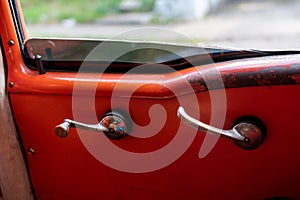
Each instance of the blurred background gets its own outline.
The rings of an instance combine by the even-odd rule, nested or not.
[[[187,36],[192,39],[193,43],[208,45],[217,45],[250,49],[300,49],[300,0],[85,0],[21,0],[21,3],[28,31],[30,37],[67,37],[105,39],[112,38],[121,33],[135,29],[149,27],[166,28],[178,32]],[[157,32],[157,34],[144,34],[142,32],[134,39],[141,40],[150,40],[181,43],[191,43],[191,40],[185,41],[176,34],[169,34],[165,32]],[[127,39],[125,33],[123,39]]]

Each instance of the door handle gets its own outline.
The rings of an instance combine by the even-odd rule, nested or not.
[[[113,139],[119,139],[127,134],[128,128],[127,130],[128,125],[127,121],[122,116],[118,114],[113,112],[110,112],[106,114],[98,124],[87,124],[79,122],[74,121],[69,119],[64,119],[64,122],[60,124],[55,127],[55,132],[58,137],[64,138],[68,136],[69,130],[71,127],[78,128],[89,131],[98,132],[102,132],[110,138]]]
[[[230,130],[224,130],[211,126],[193,118],[186,113],[183,107],[179,107],[177,111],[177,117],[190,126],[195,128],[203,132],[214,135],[221,136],[228,138],[233,140],[235,144],[244,149],[249,150],[255,149],[259,147],[262,143],[264,138],[264,131],[252,122],[241,122],[237,124]]]

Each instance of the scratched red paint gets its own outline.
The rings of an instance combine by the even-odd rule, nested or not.
[[[223,83],[225,88],[245,87],[252,86],[264,86],[281,85],[285,85],[298,84],[300,81],[300,64],[292,64],[294,65],[272,66],[264,66],[253,68],[250,70],[241,66],[237,71],[235,67],[233,68],[223,68],[220,72],[220,77],[222,77]],[[187,77],[187,79],[193,87],[195,91],[203,91],[208,89],[206,85],[209,84],[211,89],[221,89],[222,86],[218,84],[213,84],[214,81],[216,81],[216,75],[212,75],[209,71],[203,73],[195,72]]]

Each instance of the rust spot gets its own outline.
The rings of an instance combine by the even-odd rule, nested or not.
[[[245,66],[245,70],[239,70],[238,72],[233,70],[224,72],[222,71],[218,72],[214,70],[202,73],[196,72],[188,77],[189,84],[191,84],[195,91],[211,90],[215,89],[230,88],[240,87],[259,86],[287,85],[296,84],[300,83],[300,64],[295,64],[291,65],[277,66],[263,67],[256,69],[258,70],[249,71]],[[222,85],[220,82],[220,76],[222,79]]]
[[[207,89],[206,84],[202,77],[200,73],[196,73],[192,75],[187,78],[189,83],[190,83],[196,93],[197,92],[206,91]]]
[[[292,75],[291,78],[292,79],[297,83],[300,83],[300,74],[294,74],[296,75]]]
[[[236,81],[237,79],[237,74],[231,73],[225,73],[227,74],[223,74],[222,77],[222,78],[224,82],[227,87],[232,87],[230,88],[235,87],[236,87],[237,83]]]

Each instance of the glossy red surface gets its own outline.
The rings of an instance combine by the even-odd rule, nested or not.
[[[21,94],[12,94],[11,99],[15,109],[15,114],[25,147],[35,149],[35,155],[27,155],[33,184],[38,197],[61,199],[72,198],[135,198],[140,197],[181,198],[227,198],[250,199],[264,198],[270,196],[284,195],[299,198],[297,181],[300,177],[298,170],[300,162],[297,155],[299,150],[297,128],[299,117],[296,107],[299,101],[299,96],[295,91],[299,90],[299,86],[277,86],[275,87],[241,88],[227,90],[227,112],[225,128],[229,128],[237,118],[247,115],[252,115],[261,119],[265,124],[268,130],[266,140],[259,149],[252,151],[241,150],[230,141],[222,138],[218,142],[212,151],[203,159],[198,159],[198,153],[204,137],[204,133],[199,133],[190,147],[179,160],[163,169],[153,172],[138,174],[119,172],[104,165],[91,156],[81,142],[76,131],[72,130],[68,138],[64,139],[58,138],[53,132],[53,127],[66,117],[72,117],[71,102],[71,96],[60,96]],[[147,107],[154,103],[159,103],[165,106],[168,111],[170,123],[153,138],[145,139],[137,139],[129,136],[115,143],[124,149],[135,152],[146,152],[155,150],[168,143],[179,122],[175,115],[177,106],[173,99],[163,101],[138,99],[131,102],[135,105],[131,110],[133,118],[137,119],[137,123],[144,123],[148,119],[140,116],[147,115]],[[209,101],[208,92],[198,94],[201,104],[201,120],[209,123]],[[100,116],[104,114],[108,108],[109,99],[103,98],[98,98],[97,112]],[[191,131],[190,127],[185,127],[187,135]],[[192,112],[192,106],[188,110]],[[83,112],[83,115],[90,115]]]
[[[81,113],[81,119],[86,123],[95,123],[94,114],[100,119],[111,107],[111,98],[114,86],[118,85],[118,104],[112,108],[126,111],[128,104],[124,94],[138,88],[131,97],[129,106],[131,117],[137,125],[144,126],[150,123],[149,110],[152,105],[158,104],[164,107],[167,115],[167,120],[163,127],[155,136],[147,138],[138,138],[129,136],[117,141],[111,141],[115,145],[130,152],[145,153],[161,149],[173,140],[180,125],[176,112],[180,101],[191,116],[197,115],[197,109],[193,103],[194,94],[184,88],[187,78],[200,72],[190,69],[166,75],[129,75],[128,80],[120,81],[121,75],[104,73],[98,85],[98,74],[85,74],[78,78],[76,73],[51,72],[41,75],[29,69],[24,65],[17,42],[11,47],[7,42],[11,39],[17,41],[6,1],[1,1],[0,9],[1,29],[1,37],[8,67],[8,82],[14,82],[13,87],[8,88],[12,106],[24,149],[34,148],[35,154],[26,152],[30,175],[35,193],[38,199],[162,199],[261,199],[274,196],[287,196],[299,200],[300,159],[298,154],[300,150],[298,128],[300,118],[299,114],[300,90],[298,70],[293,75],[295,82],[284,84],[269,84],[245,85],[237,87],[229,87],[225,89],[226,99],[212,100],[212,96],[222,96],[224,90],[219,88],[209,91],[199,89],[199,82],[193,86],[199,104],[200,120],[207,123],[211,123],[212,107],[217,111],[225,109],[226,113],[224,126],[219,128],[230,129],[236,120],[244,116],[256,116],[266,125],[267,135],[261,147],[252,151],[241,150],[231,141],[221,137],[210,153],[203,158],[199,158],[199,149],[203,145],[205,134],[199,131],[190,146],[179,159],[165,167],[148,173],[131,173],[119,171],[105,165],[97,160],[84,145],[82,138],[86,137],[93,146],[108,155],[112,153],[99,144],[103,138],[100,133],[81,132],[71,129],[68,137],[64,139],[57,137],[53,129],[65,118],[73,119],[72,98],[74,83],[80,83],[80,88],[77,93],[81,103],[73,106]],[[220,74],[246,74],[265,69],[276,69],[280,67],[300,63],[300,56],[284,56],[255,59],[240,60],[217,64]],[[92,89],[97,85],[95,96],[95,113],[91,113],[88,109],[89,97],[94,95]],[[194,130],[190,127],[181,124],[188,139]],[[198,70],[205,72],[215,66],[199,66]],[[135,165],[143,165],[148,161],[142,159]],[[135,126],[131,134],[141,134]],[[209,136],[207,140],[214,140],[214,136]],[[214,116],[221,121],[223,116]],[[173,154],[166,154],[165,160]]]

